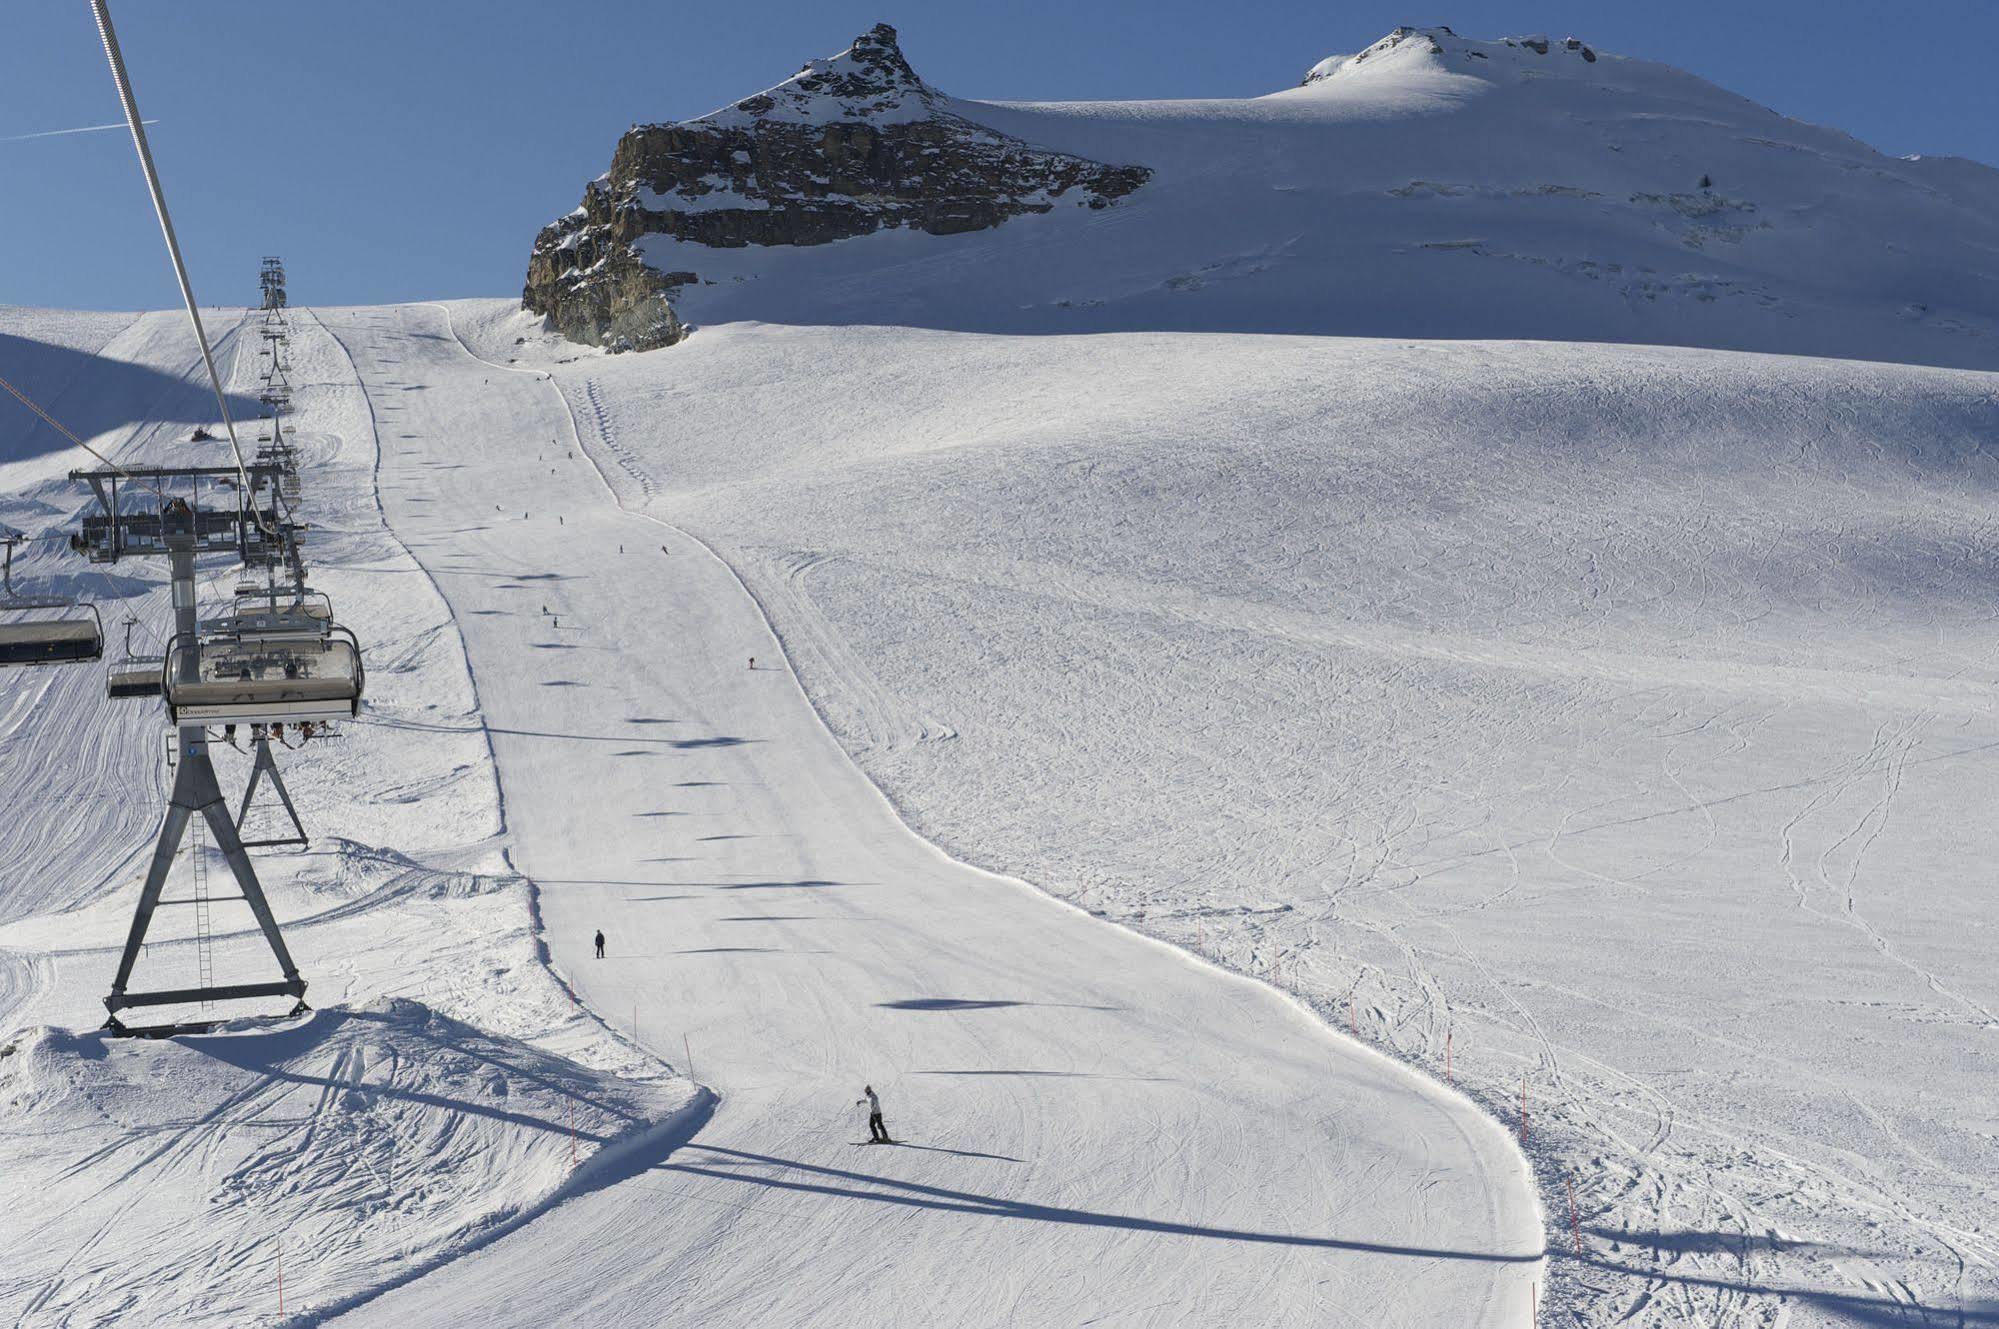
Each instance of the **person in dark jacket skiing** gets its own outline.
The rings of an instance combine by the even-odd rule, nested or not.
[[[604,933],[600,929],[595,932],[595,950],[596,958],[604,958],[606,941]]]
[[[869,1126],[871,1138],[869,1143],[893,1143],[886,1130],[882,1115],[879,1099],[870,1084],[864,1087],[864,1098],[856,1101],[857,1106],[864,1104],[869,1108]]]

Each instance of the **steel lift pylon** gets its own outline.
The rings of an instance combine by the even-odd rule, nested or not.
[[[217,780],[204,725],[178,726],[176,777],[150,865],[106,1004],[109,1017],[105,1028],[121,1032],[169,1033],[182,1026],[129,1030],[119,1016],[131,1008],[274,996],[292,996],[294,1014],[306,1010],[306,984],[286,945]],[[289,528],[266,502],[275,468],[255,467],[243,473],[234,468],[75,472],[71,478],[91,482],[102,511],[86,518],[72,544],[96,562],[115,562],[121,557],[164,554],[168,560],[177,638],[193,641],[199,634],[195,579],[197,554],[231,552],[247,562],[267,561]],[[162,899],[171,868],[192,820],[199,816],[228,864],[241,893],[237,898],[248,905],[283,975],[276,980],[141,992],[128,989],[156,910],[161,906],[194,902]],[[160,484],[193,480],[198,500],[165,499],[156,510],[121,511],[118,480]],[[201,480],[225,486],[241,474],[248,475],[250,492],[233,494],[234,511],[198,506]],[[199,651],[184,651],[176,665],[183,683],[199,679]]]
[[[260,780],[267,776],[270,785],[277,795],[294,829],[294,835],[241,841],[245,848],[302,847],[310,843],[301,819],[291,799],[272,754],[268,734],[260,731],[254,739],[255,756],[251,772],[237,816],[236,828],[240,839]]]

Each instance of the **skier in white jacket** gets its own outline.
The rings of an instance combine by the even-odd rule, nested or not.
[[[879,1099],[872,1086],[864,1086],[864,1098],[856,1101],[856,1106],[864,1104],[869,1107],[869,1118],[868,1123],[871,1136],[869,1143],[893,1143],[886,1130],[882,1115]]]

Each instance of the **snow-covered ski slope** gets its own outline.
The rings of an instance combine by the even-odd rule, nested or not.
[[[1999,355],[1999,170],[1963,159],[1894,159],[1841,132],[1790,119],[1680,69],[1608,52],[1408,29],[1351,58],[1322,61],[1309,84],[1250,99],[1020,104],[930,96],[937,108],[1044,148],[1154,172],[1135,193],[1098,212],[1061,199],[1052,213],[961,236],[893,230],[822,246],[718,249],[653,234],[639,243],[651,267],[700,276],[673,299],[690,322],[883,323],[953,330],[1049,333],[1143,330],[1272,332],[1454,338],[1525,338],[1707,346],[1995,368]],[[686,207],[769,207],[718,189]],[[834,121],[857,108],[825,98],[797,113]],[[850,56],[823,65],[843,73]]]
[[[0,685],[0,1021],[0,1322],[39,1325],[275,1323],[281,1267],[287,1314],[319,1314],[424,1271],[671,1147],[703,1112],[704,1097],[576,1005],[537,956],[529,887],[509,865],[490,753],[453,621],[427,577],[382,523],[372,480],[377,444],[366,401],[338,344],[307,324],[292,339],[313,577],[369,642],[370,712],[341,739],[278,754],[316,843],[308,853],[260,853],[260,872],[322,1012],[286,1030],[110,1044],[95,1030],[166,793],[164,726],[156,704],[105,703],[97,667],[9,671]],[[123,463],[225,464],[226,445],[188,446],[189,421],[217,427],[183,315],[89,317],[0,310],[0,369]],[[23,561],[31,584],[96,595],[116,644],[129,611],[137,650],[157,649],[167,610],[156,567],[93,570],[59,543],[81,501],[67,469],[93,464],[21,414],[6,425],[0,521],[40,537]],[[190,909],[162,908],[135,977],[140,988],[188,986],[199,972]],[[242,904],[213,904],[215,974],[222,980],[272,977],[273,965]],[[218,349],[239,393],[256,385],[256,324],[218,316]],[[240,794],[249,761],[218,745],[225,789]],[[208,567],[209,591],[226,596],[234,570]],[[207,864],[211,895],[230,895],[220,860]],[[166,895],[185,900],[193,887],[184,862]]]
[[[1461,1081],[1510,1122],[1528,1096],[1538,1180],[1558,1238],[1573,1177],[1583,1257],[1556,1258],[1554,1305],[1590,1324],[1989,1323],[1999,1318],[1999,1146],[1990,1108],[1999,1008],[1990,968],[1990,837],[1992,440],[1999,435],[1999,174],[1978,162],[1892,159],[1842,133],[1790,120],[1682,71],[1561,42],[1480,41],[1425,28],[1315,67],[1306,86],[1239,101],[1025,104],[949,100],[949,111],[1042,147],[1154,169],[1146,185],[1100,212],[1070,205],[963,237],[892,231],[815,247],[717,250],[651,235],[639,243],[655,268],[700,274],[674,298],[696,335],[666,353],[614,358],[546,344],[495,308],[484,353],[553,368],[623,495],[713,541],[759,594],[835,732],[916,826],[950,850],[1303,995],[1324,1017]]]
[[[1229,1322],[1258,1304],[1276,1316],[1389,1325],[1512,1324],[1526,1315],[1540,1270],[1540,1225],[1526,1173],[1504,1130],[1457,1097],[1340,1038],[1282,996],[940,855],[908,832],[822,726],[732,571],[678,531],[623,511],[576,439],[555,384],[479,362],[460,347],[442,307],[326,312],[369,388],[386,446],[381,492],[390,521],[436,578],[463,632],[498,764],[516,865],[536,883],[554,959],[590,1005],[664,1054],[677,1052],[721,1101],[697,1137],[642,1177],[585,1198],[479,1255],[354,1313],[355,1323],[994,1324]],[[870,1148],[858,1100],[864,1082],[881,1091],[897,1148]],[[607,959],[589,955],[596,928],[609,935]]]
[[[462,349],[440,307],[299,314],[294,341],[320,583],[371,646],[371,714],[338,745],[282,755],[322,847],[265,859],[268,883],[324,1013],[294,1031],[108,1046],[89,1030],[135,884],[154,782],[129,799],[115,777],[50,808],[36,781],[93,742],[147,766],[159,749],[144,716],[106,735],[91,670],[8,679],[17,716],[5,758],[15,806],[69,817],[66,834],[34,841],[6,889],[26,901],[0,936],[10,973],[0,1085],[9,1186],[0,1303],[25,1323],[238,1322],[273,1311],[281,1241],[290,1313],[374,1323],[1015,1323],[1228,1321],[1259,1304],[1277,1315],[1405,1325],[1517,1323],[1546,1274],[1534,1188],[1505,1127],[1419,1074],[1339,1037],[1286,996],[942,856],[909,832],[824,728],[731,570],[680,533],[624,511],[574,437],[556,384],[490,367]],[[593,1014],[713,1087],[720,1100],[689,1141],[657,1062],[611,1046]],[[129,353],[177,379],[191,368],[169,317],[146,316]],[[530,957],[523,906],[529,881],[554,965],[582,999],[579,1016]],[[869,1149],[855,1099],[866,1082],[882,1091],[899,1147]],[[52,483],[29,494],[9,520],[51,529],[74,500]],[[165,427],[110,441],[122,458],[183,452]],[[184,926],[146,958],[163,979],[192,967]],[[252,965],[257,949],[239,926],[218,944],[218,969]],[[585,1156],[622,1137],[620,1156],[568,1178],[569,1129]],[[588,955],[596,927],[612,938],[609,959]],[[51,553],[37,571],[77,572]]]
[[[538,339],[530,322],[498,305],[458,311],[488,356],[550,366],[623,498],[712,540],[769,609],[809,691],[847,746],[917,828],[952,851],[1304,997],[1328,1022],[1460,1084],[1511,1126],[1524,1083],[1550,1236],[1554,1308],[1585,1325],[1982,1324],[1999,1318],[1990,1087],[1999,1009],[1990,963],[1994,711],[1990,533],[1999,376],[1975,372],[1682,349],[1171,334],[1012,338],[896,328],[721,326],[662,353],[609,358]],[[1585,1256],[1570,1256],[1569,1177]]]
[[[0,829],[0,1311],[31,1323],[240,1322],[267,1311],[281,1230],[291,1312],[361,1324],[1520,1324],[1675,1326],[1999,1325],[1990,899],[1994,456],[1993,173],[1974,162],[1902,162],[1641,61],[1420,34],[1298,89],[1251,101],[1040,106],[953,102],[953,111],[1043,145],[1156,170],[1130,199],[945,238],[896,231],[799,250],[650,250],[709,281],[676,297],[696,334],[669,351],[616,358],[550,340],[503,301],[295,314],[322,581],[371,649],[371,716],[340,745],[284,758],[322,845],[266,864],[324,1017],[281,1035],[104,1048],[87,1030],[124,922],[160,779],[156,717],[98,702],[91,670],[0,679],[0,791],[15,814]],[[175,457],[203,409],[174,319],[3,311],[0,373],[30,367],[120,455]],[[77,506],[48,437],[0,452],[0,521],[54,531]],[[145,579],[96,572],[43,544],[27,570],[163,611]],[[903,1148],[861,1146],[860,1084],[875,1084]],[[185,975],[192,948],[167,941],[148,959]]]

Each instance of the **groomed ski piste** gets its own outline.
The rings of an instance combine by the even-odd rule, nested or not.
[[[1309,88],[1252,103],[959,108],[1058,148],[1160,165],[1159,187],[1097,217],[1020,218],[981,237],[881,235],[791,254],[689,295],[690,341],[631,357],[566,344],[505,300],[293,311],[293,360],[315,573],[369,648],[370,703],[342,739],[280,756],[318,843],[259,861],[320,1010],[290,1028],[111,1043],[91,1031],[164,783],[158,714],[103,702],[96,670],[35,671],[0,696],[0,1176],[0,1314],[33,1324],[280,1322],[317,1324],[1192,1324],[1804,1326],[1999,1324],[1991,1077],[1999,1027],[1990,956],[1991,518],[1999,385],[1992,358],[1978,317],[1902,311],[1772,277],[1729,318],[1686,283],[1656,311],[1567,273],[1530,315],[1543,342],[1334,335],[1278,291],[1353,270],[1350,254],[1206,255],[1176,198],[1268,175],[1227,242],[1306,207]],[[184,319],[7,310],[0,366],[122,461],[182,456],[205,409]],[[0,522],[56,534],[79,508],[59,439],[27,429],[0,454]],[[1428,123],[1473,94],[1422,67],[1324,102],[1333,121]],[[32,577],[162,618],[159,590],[94,573],[49,542],[24,563]],[[1490,281],[1416,265],[1415,307],[1462,282],[1470,333],[1505,324],[1524,267]],[[1481,208],[1486,253],[1441,246],[1421,264],[1487,263],[1513,182],[1393,196]],[[896,1146],[868,1146],[861,1085],[879,1090]],[[247,320],[225,348],[239,391],[255,383]],[[162,942],[145,962],[186,975],[192,946]],[[1289,151],[1239,151],[1276,121]]]
[[[544,376],[496,370],[465,351],[441,307],[303,314],[293,341],[307,492],[326,526],[323,582],[349,618],[373,624],[375,704],[327,759],[301,758],[291,781],[337,847],[276,862],[281,917],[312,960],[317,1014],[289,1034],[227,1033],[157,1044],[37,1031],[15,1036],[8,1072],[9,1173],[34,1178],[7,1216],[6,1309],[59,1324],[273,1311],[281,1240],[293,1313],[319,1315],[404,1278],[407,1285],[352,1312],[365,1322],[828,1323],[889,1303],[909,1322],[990,1323],[999,1291],[1021,1322],[1061,1320],[1086,1308],[1164,1320],[1257,1302],[1358,1307],[1374,1323],[1430,1323],[1443,1304],[1486,1324],[1523,1315],[1540,1274],[1539,1217],[1505,1128],[1431,1081],[1335,1034],[1283,995],[945,857],[907,830],[818,720],[752,599],[725,565],[682,532],[624,511],[571,430],[565,398]],[[79,910],[21,919],[0,935],[29,975],[8,1023],[84,1029],[129,904],[114,890]],[[47,725],[53,702],[20,706],[6,768],[23,786],[93,742],[101,708],[85,690],[66,729]],[[125,343],[185,373],[189,348],[172,317],[146,315]],[[882,1091],[899,1147],[870,1149],[855,1100],[866,1082]],[[718,1096],[644,1070],[634,1038]],[[90,869],[81,832],[38,874]],[[1432,1290],[1412,1300],[1403,1284],[1412,1261]],[[199,1258],[170,1233],[202,1230]]]

